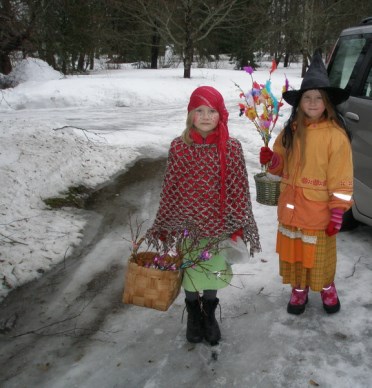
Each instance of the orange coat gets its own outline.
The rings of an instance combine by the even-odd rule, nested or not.
[[[281,192],[278,203],[278,219],[280,223],[301,228],[317,230],[326,229],[330,219],[330,209],[335,208],[349,209],[353,203],[351,199],[353,188],[353,168],[351,146],[349,139],[343,130],[328,119],[321,122],[309,124],[306,128],[306,149],[301,150],[298,139],[294,143],[292,153],[288,156],[286,150],[282,144],[283,130],[278,136],[274,144],[273,151],[279,155],[280,161],[278,166],[267,170],[272,174],[281,176]],[[305,166],[300,169],[300,158],[303,151],[305,155]]]

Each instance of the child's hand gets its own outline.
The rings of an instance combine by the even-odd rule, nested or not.
[[[236,231],[229,237],[235,242],[239,241],[238,240],[238,238],[243,238],[243,231],[244,230],[240,229]]]
[[[332,236],[338,233],[340,230],[342,226],[343,214],[344,213],[343,209],[339,209],[333,208],[335,209],[331,209],[331,218],[325,232],[328,236]]]
[[[232,265],[241,263],[245,263],[249,261],[249,253],[246,245],[243,240],[243,230],[239,229],[232,234],[229,239],[226,239],[221,245],[221,249],[225,250],[225,254],[227,262]]]
[[[272,158],[274,153],[273,152],[269,147],[262,147],[260,153],[260,163],[261,165],[265,165],[270,162]]]

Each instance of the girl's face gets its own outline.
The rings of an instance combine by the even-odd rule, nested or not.
[[[317,119],[321,118],[325,110],[325,105],[321,94],[319,90],[308,90],[302,94],[300,105],[301,108],[307,117],[313,120],[317,120]]]
[[[193,123],[194,128],[201,134],[204,138],[215,129],[219,121],[219,115],[218,111],[205,105],[202,105],[194,110]]]

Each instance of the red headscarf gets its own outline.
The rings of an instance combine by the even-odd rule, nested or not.
[[[191,95],[188,107],[188,112],[197,108],[202,105],[204,105],[217,110],[219,114],[219,121],[216,128],[216,133],[218,137],[217,144],[221,168],[221,208],[223,211],[226,198],[226,143],[229,138],[229,133],[227,123],[229,114],[225,106],[223,97],[215,88],[208,86],[201,86],[194,90],[194,91]]]

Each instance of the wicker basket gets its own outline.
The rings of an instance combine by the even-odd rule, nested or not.
[[[257,202],[266,205],[272,206],[276,206],[278,202],[278,198],[280,193],[280,180],[274,180],[269,178],[266,172],[255,174],[254,177],[256,184],[256,192],[257,196],[256,198]]]
[[[174,271],[162,270],[144,267],[143,264],[153,259],[156,253],[150,252],[140,252],[136,254],[136,260],[132,257],[129,259],[125,279],[123,298],[123,303],[152,308],[158,310],[165,311],[169,308],[179,293],[182,280],[182,273],[180,270]]]

